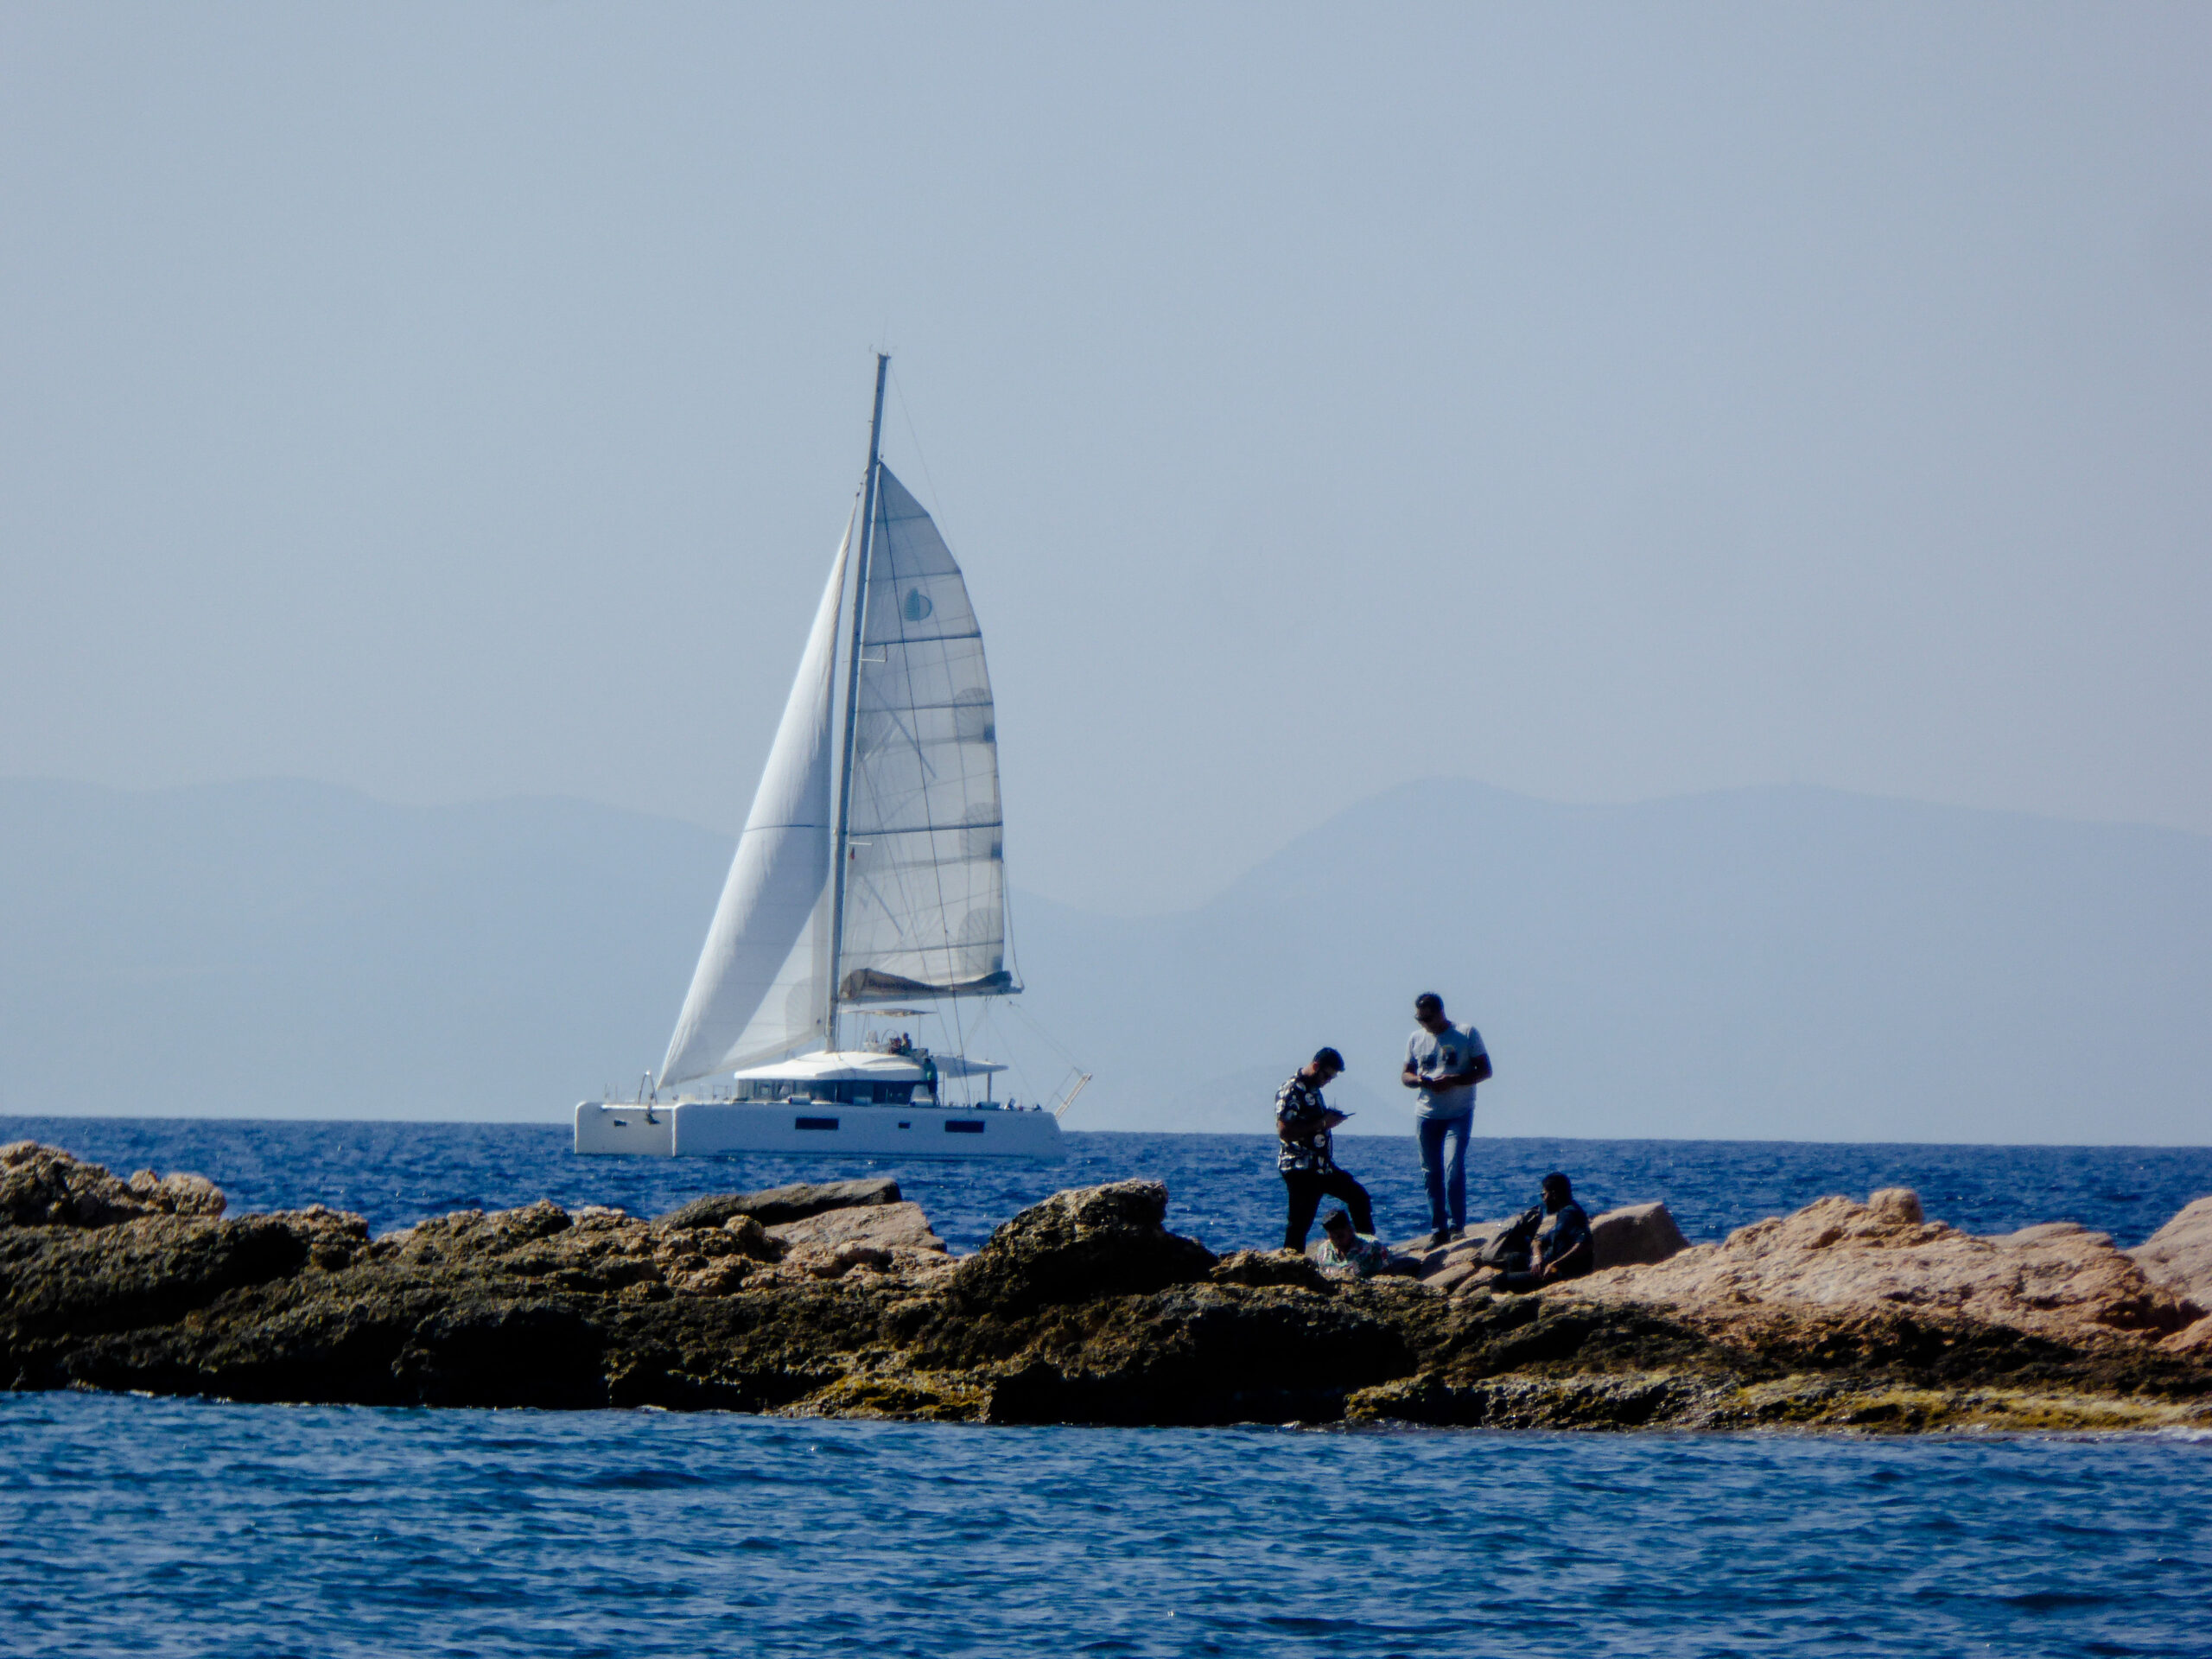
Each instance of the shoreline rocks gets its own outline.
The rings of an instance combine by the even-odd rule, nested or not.
[[[82,1163],[59,1151],[27,1140],[0,1146],[0,1224],[99,1226],[149,1214],[220,1216],[226,1205],[225,1195],[204,1177],[182,1173],[160,1178],[149,1168],[121,1180],[101,1166]]]
[[[118,1178],[49,1148],[0,1151],[0,1382],[15,1389],[79,1387],[274,1401],[561,1408],[635,1406],[985,1421],[1175,1424],[1354,1421],[1561,1427],[2054,1428],[2212,1425],[2212,1346],[2174,1344],[2205,1325],[2197,1277],[2212,1203],[2199,1202],[2133,1256],[2064,1224],[1984,1240],[1926,1221],[1909,1193],[1823,1201],[1707,1246],[1684,1246],[1660,1205],[1608,1213],[1621,1264],[1534,1295],[1491,1295],[1465,1274],[1467,1247],[1436,1253],[1424,1280],[1335,1281],[1290,1251],[1215,1253],[1166,1227],[1166,1189],[1142,1180],[1058,1194],[1007,1220],[976,1254],[956,1260],[892,1182],[838,1183],[698,1200],[657,1220],[548,1204],[435,1217],[372,1241],[361,1217],[320,1208],[231,1217],[207,1184]]]
[[[708,1195],[688,1203],[659,1220],[664,1226],[688,1229],[718,1226],[738,1216],[749,1216],[765,1226],[796,1222],[839,1209],[900,1204],[903,1197],[895,1180],[887,1177],[817,1184],[799,1184],[759,1192]]]
[[[1864,1205],[1839,1196],[1823,1198],[1791,1215],[1753,1223],[1715,1245],[1691,1246],[1659,1263],[1603,1269],[1573,1283],[1568,1294],[1662,1305],[1714,1317],[1744,1306],[1894,1310],[2019,1330],[2074,1342],[2120,1335],[2159,1340],[2188,1326],[2204,1311],[2151,1278],[2107,1237],[2071,1223],[2043,1224],[1998,1236],[1971,1236],[1923,1217],[1916,1194],[1900,1187],[1876,1192]]]
[[[2201,1350],[2212,1354],[2212,1196],[2189,1204],[2140,1247],[2128,1253],[2152,1282],[2207,1311],[2206,1316],[2166,1338],[2165,1345],[2177,1351]]]

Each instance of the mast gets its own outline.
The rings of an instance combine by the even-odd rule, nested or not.
[[[838,796],[833,844],[831,937],[828,966],[827,1050],[836,1052],[839,1046],[838,1015],[840,977],[849,861],[848,843],[853,752],[856,729],[856,704],[862,633],[868,602],[880,460],[880,437],[889,356],[879,352],[865,484],[858,579],[854,602],[844,721],[839,748]]]

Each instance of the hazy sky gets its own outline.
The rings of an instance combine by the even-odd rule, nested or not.
[[[896,352],[887,453],[967,564],[997,681],[1013,879],[1067,902],[1135,911],[1186,904],[1352,799],[1412,777],[1455,773],[1557,798],[1605,801],[1773,779],[2212,830],[2212,9],[2199,7],[739,9],[735,7],[0,6],[0,772],[143,785],[285,773],[417,801],[569,793],[732,829],[741,820],[863,459],[872,346]]]

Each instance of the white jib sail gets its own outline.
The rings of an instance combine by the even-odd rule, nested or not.
[[[993,700],[980,632],[960,569],[928,514],[886,467],[880,468],[862,630],[850,798],[840,1000],[861,1003],[944,994],[1003,994],[1017,988],[1007,969],[1001,821]]]
[[[826,956],[826,922],[832,813],[834,673],[840,612],[851,535],[849,529],[836,559],[659,1076],[661,1085],[677,1084],[795,1050],[821,1036],[826,1004],[817,964]]]

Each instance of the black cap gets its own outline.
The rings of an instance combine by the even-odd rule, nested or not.
[[[1556,1186],[1572,1195],[1572,1184],[1570,1179],[1563,1173],[1555,1171],[1544,1175],[1541,1186],[1548,1191]]]
[[[1340,1073],[1345,1069],[1343,1058],[1338,1051],[1332,1046],[1323,1046],[1313,1055],[1312,1063],[1318,1065],[1324,1065]]]
[[[1414,1006],[1416,1012],[1426,1007],[1433,1006],[1440,1012],[1444,1007],[1441,996],[1432,991],[1421,993],[1414,1000]]]
[[[1328,1216],[1323,1223],[1325,1230],[1335,1229],[1340,1223],[1349,1230],[1351,1226],[1351,1219],[1348,1211],[1343,1209],[1338,1209]]]

